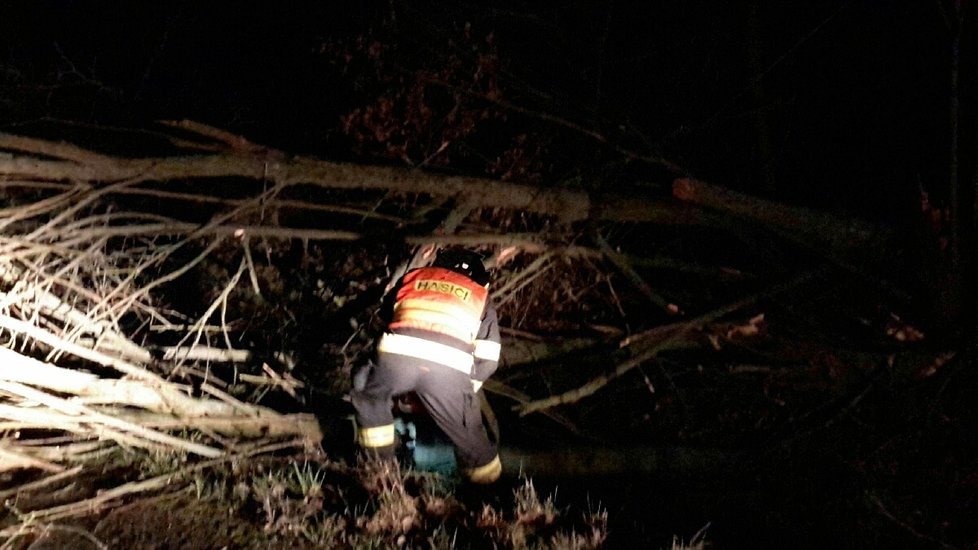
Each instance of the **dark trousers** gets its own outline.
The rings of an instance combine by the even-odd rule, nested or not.
[[[446,366],[398,354],[378,353],[377,364],[368,366],[362,385],[355,382],[351,396],[358,424],[361,428],[371,428],[393,424],[392,396],[414,391],[435,422],[455,446],[456,458],[461,468],[474,468],[488,464],[496,457],[497,450],[488,438],[483,425],[479,399],[473,392],[469,375]]]

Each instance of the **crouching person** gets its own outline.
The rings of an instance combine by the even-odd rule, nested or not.
[[[489,274],[479,254],[466,250],[451,249],[440,251],[432,265],[407,272],[388,295],[384,309],[387,327],[377,343],[377,356],[361,383],[356,383],[350,397],[356,412],[359,445],[367,456],[394,458],[396,441],[392,397],[414,391],[438,426],[453,443],[460,471],[469,482],[480,484],[494,483],[499,477],[502,469],[496,446],[490,441],[483,425],[478,389],[496,370],[500,353],[500,338],[496,313],[488,299]]]

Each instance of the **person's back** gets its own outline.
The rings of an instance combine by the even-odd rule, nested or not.
[[[457,461],[467,479],[476,483],[490,483],[499,478],[501,467],[496,447],[488,438],[483,427],[479,400],[475,394],[483,382],[495,372],[500,354],[500,340],[496,314],[488,299],[489,274],[477,253],[465,250],[447,250],[440,252],[431,266],[418,268],[405,274],[394,288],[388,302],[387,329],[378,341],[376,362],[351,394],[358,424],[358,440],[362,449],[370,454],[385,458],[393,457],[396,440],[391,397],[413,391],[434,421],[454,445]]]

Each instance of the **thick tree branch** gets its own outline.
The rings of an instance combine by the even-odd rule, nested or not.
[[[892,241],[893,235],[885,228],[853,218],[844,218],[805,208],[789,206],[739,193],[711,184],[690,178],[681,178],[673,183],[673,196],[680,200],[730,214],[756,222],[786,238],[809,248],[819,249],[839,263],[863,266],[868,252],[881,255]]]
[[[166,181],[193,178],[218,178],[235,177],[273,181],[282,186],[307,184],[336,189],[381,189],[395,192],[449,197],[466,196],[481,204],[552,215],[568,222],[586,219],[591,203],[585,193],[564,189],[545,189],[484,179],[441,175],[418,170],[339,163],[304,157],[271,159],[260,156],[247,157],[236,154],[220,154],[193,156],[131,159],[94,154],[85,162],[45,159],[49,157],[61,158],[65,153],[61,144],[0,134],[0,148],[28,153],[33,156],[15,156],[0,159],[0,177],[46,181],[109,182]],[[72,157],[80,159],[84,156],[72,150]]]
[[[706,325],[734,312],[757,303],[760,299],[777,295],[812,280],[819,273],[806,273],[799,277],[761,293],[753,295],[726,305],[688,321],[657,327],[629,337],[622,342],[622,346],[628,346],[635,351],[636,355],[619,365],[612,371],[594,378],[582,386],[562,393],[514,407],[522,416],[554,407],[563,404],[573,403],[593,394],[609,383],[647,361],[654,358],[664,351],[697,347],[702,344],[702,339],[697,335]]]

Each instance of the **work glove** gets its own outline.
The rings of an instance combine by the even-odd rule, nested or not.
[[[472,379],[471,382],[472,383],[473,393],[477,393],[481,388],[483,384],[483,382],[478,380]]]

